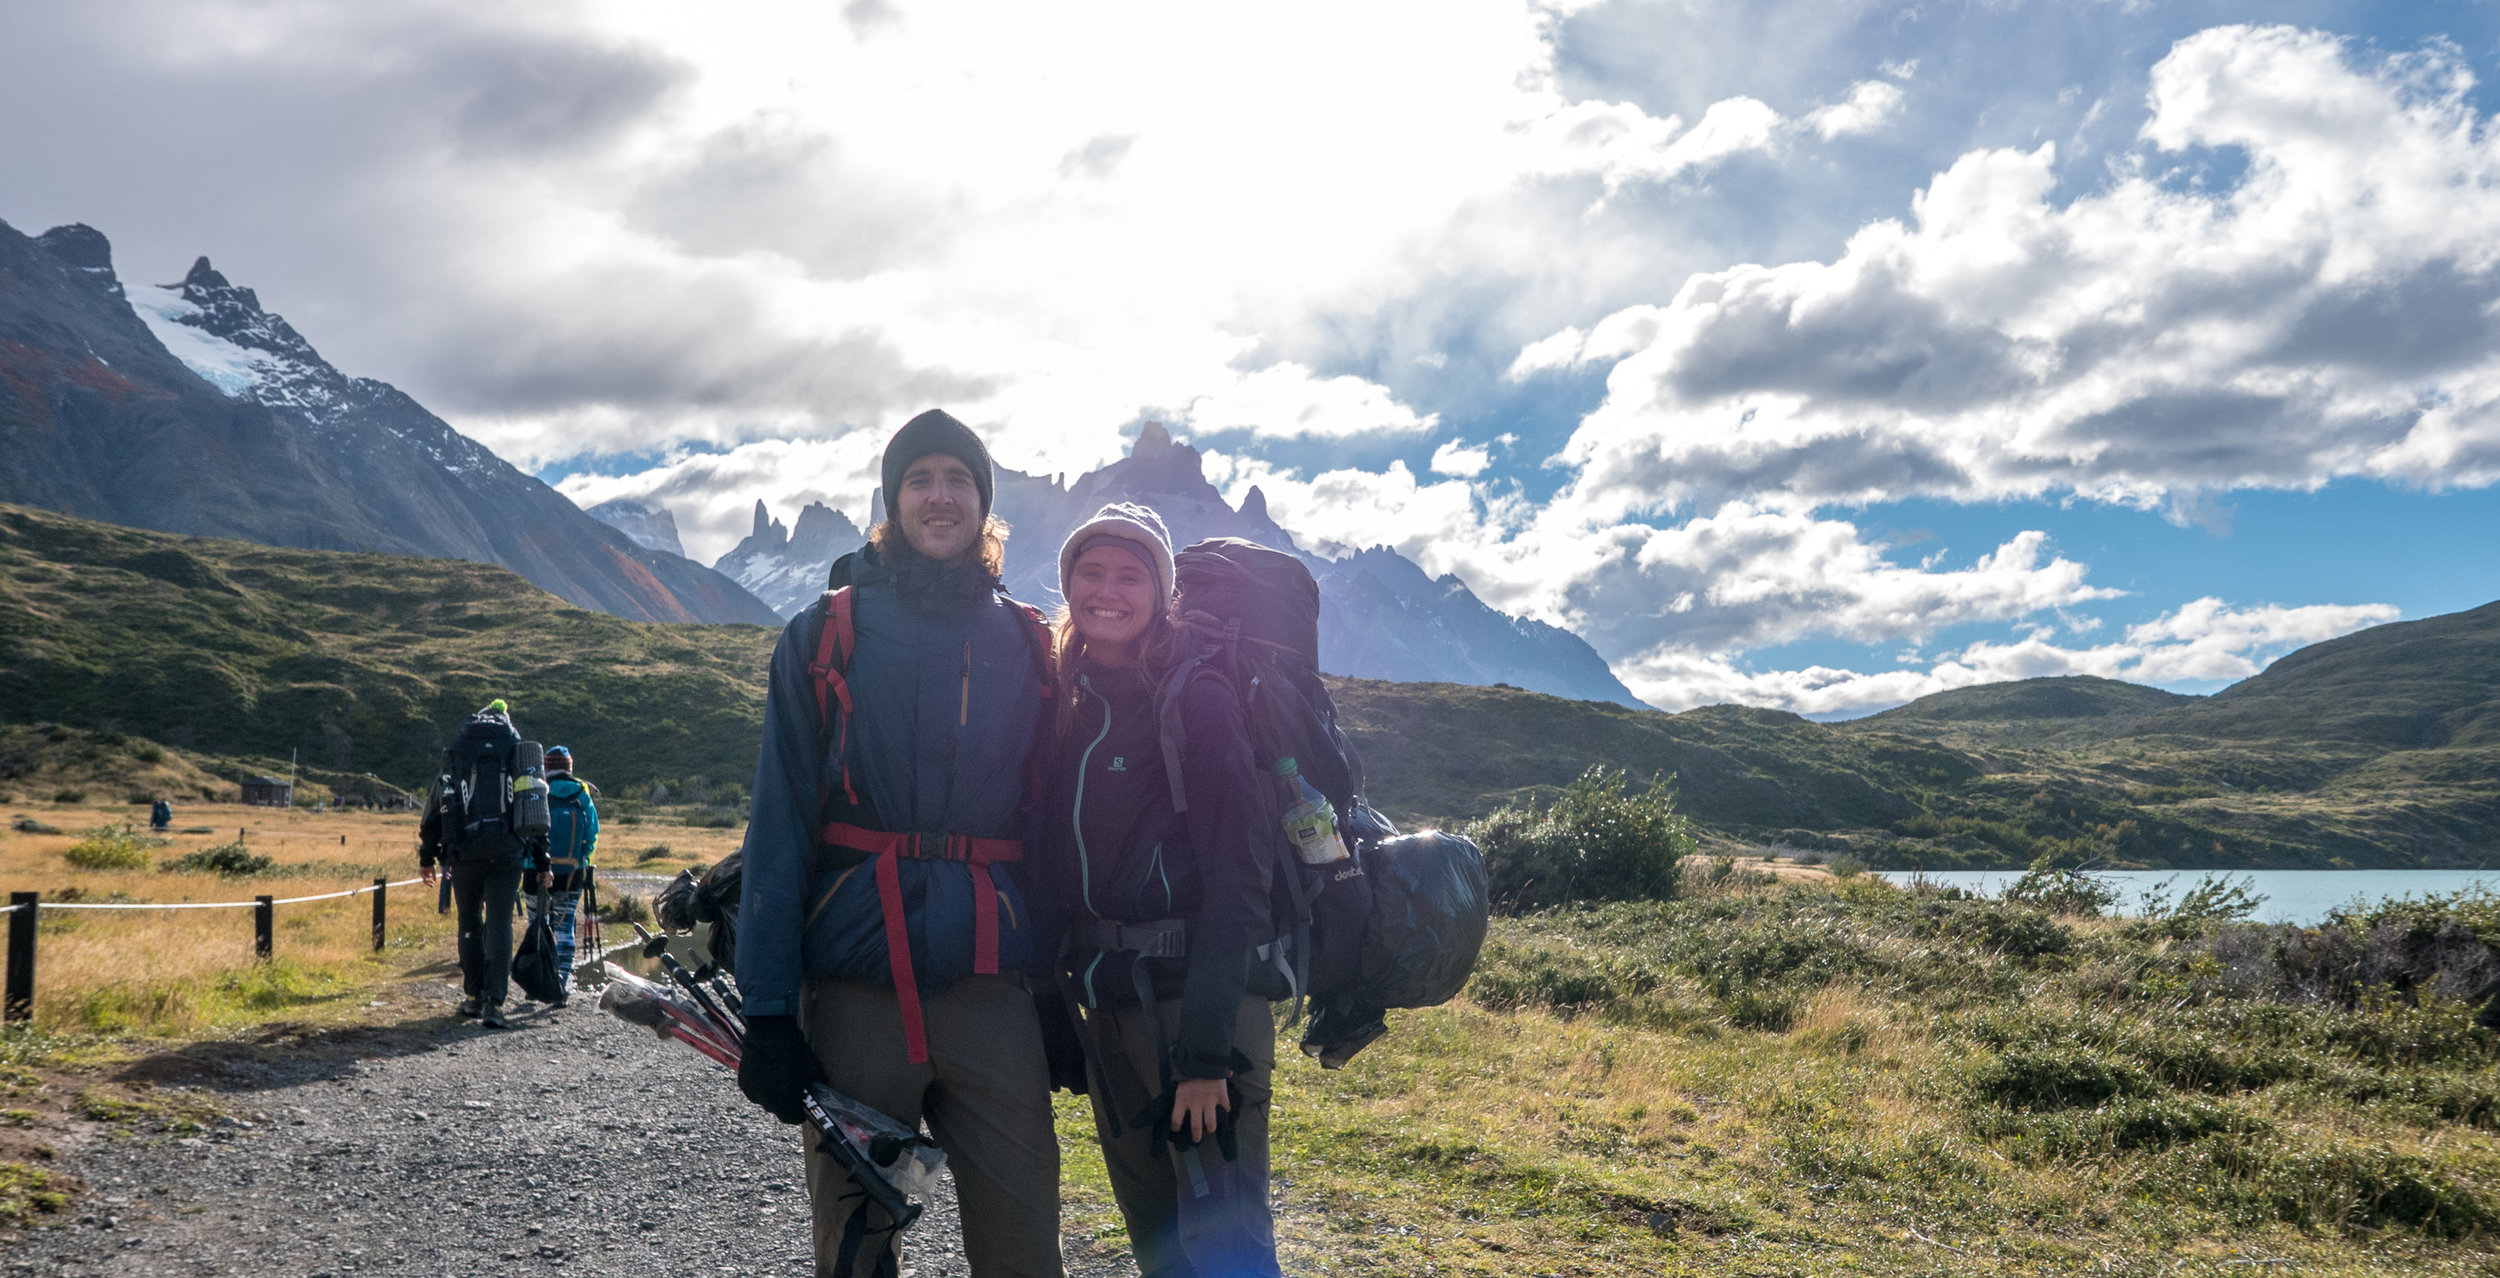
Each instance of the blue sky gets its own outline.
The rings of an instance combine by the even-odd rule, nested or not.
[[[785,518],[812,499],[864,516],[883,434],[932,403],[973,421],[1004,463],[1047,474],[1109,461],[1148,419],[1196,441],[1231,494],[1260,485],[1281,523],[1323,549],[1388,544],[1507,609],[1582,633],[1640,694],[1670,709],[1730,699],[1840,717],[1985,679],[2082,672],[2209,691],[2306,642],[2500,598],[2500,145],[2500,21],[2490,4],[1758,3],[1517,0],[1056,8],[976,3],[294,7],[134,0],[90,6],[12,5],[0,66],[0,215],[26,230],[83,220],[113,236],[125,277],[169,280],[205,251],[352,373],[385,378],[586,504],[625,495],[668,505],[698,559],[726,550],[762,498]]]

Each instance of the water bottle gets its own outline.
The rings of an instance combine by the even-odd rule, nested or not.
[[[548,784],[543,778],[543,753],[538,743],[523,741],[516,749],[517,772],[512,781],[513,832],[524,837],[545,836],[550,830],[550,796]]]
[[[1278,759],[1273,768],[1287,803],[1282,822],[1287,835],[1303,864],[1318,865],[1346,859],[1349,854],[1337,830],[1334,810],[1328,800],[1299,775],[1296,760],[1289,756]]]

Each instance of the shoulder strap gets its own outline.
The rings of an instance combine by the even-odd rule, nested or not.
[[[1042,612],[1032,605],[1007,599],[1020,614],[1034,661],[1039,682],[1043,726],[1037,732],[1024,762],[1024,799],[1018,811],[1030,810],[1039,804],[1042,785],[1042,753],[1048,734],[1048,723],[1056,695],[1056,665],[1050,628]]]
[[[853,711],[853,700],[847,683],[847,669],[855,648],[854,599],[850,585],[826,591],[820,600],[823,614],[815,656],[809,670],[819,713],[819,741],[827,741],[841,763],[844,794],[853,805],[859,803],[847,765],[847,727]]]
[[[1224,672],[1213,663],[1219,657],[1227,658],[1226,669],[1230,669],[1238,634],[1238,622],[1227,625],[1221,644],[1200,643],[1192,654],[1179,662],[1157,695],[1157,725],[1175,813],[1188,811],[1183,777],[1182,756],[1187,744],[1186,726],[1178,710],[1178,701],[1192,680],[1204,677],[1224,678]],[[1238,696],[1241,690],[1236,686],[1231,689]]]

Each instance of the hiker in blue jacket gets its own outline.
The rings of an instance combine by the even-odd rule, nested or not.
[[[1267,1137],[1274,1058],[1270,1001],[1289,992],[1279,969],[1255,956],[1277,934],[1270,907],[1273,857],[1257,839],[1274,833],[1239,700],[1222,679],[1189,679],[1168,707],[1161,694],[1179,651],[1171,615],[1175,560],[1162,522],[1143,506],[1112,504],[1074,532],[1060,551],[1061,589],[1067,603],[1055,626],[1062,681],[1032,875],[1044,934],[1066,1000],[1083,1009],[1086,1084],[1110,1181],[1142,1278],[1231,1278],[1279,1273],[1269,1202]],[[1166,728],[1176,745],[1187,811],[1177,810],[1165,752]]]
[[[543,756],[549,799],[550,827],[547,852],[548,918],[564,990],[548,1005],[561,1008],[567,1004],[576,955],[578,910],[582,894],[591,876],[599,826],[595,786],[576,777],[573,753],[564,745],[547,747]]]
[[[851,582],[788,624],[772,660],[740,896],[736,973],[750,1026],[738,1077],[746,1096],[787,1122],[802,1122],[801,1089],[816,1067],[833,1087],[911,1127],[926,1121],[955,1175],[966,1260],[975,1278],[1060,1275],[1058,1157],[1038,1022],[1022,969],[1031,961],[1031,917],[1017,882],[1050,660],[1038,614],[1003,595],[999,583],[1005,527],[990,514],[994,476],[979,437],[944,412],[914,417],[888,444],[881,473],[890,513],[854,560]],[[810,1149],[807,1166],[819,1274],[892,1273],[901,1249],[885,1218],[829,1158]]]

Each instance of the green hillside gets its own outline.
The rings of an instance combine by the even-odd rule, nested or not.
[[[1859,722],[1827,726],[1779,712],[1720,705],[1673,715],[1500,688],[1333,679],[1347,732],[1365,760],[1372,800],[1401,822],[1459,820],[1554,791],[1592,765],[1624,769],[1638,786],[1667,776],[1712,849],[1783,845],[1903,868],[2026,864],[2037,857],[2141,866],[2475,866],[2500,856],[2499,605],[2455,616],[2377,628],[2294,654],[2237,688],[2200,700],[2098,679],[2033,680],[1941,694]],[[298,750],[317,775],[422,785],[449,724],[494,695],[508,697],[529,736],[572,745],[611,793],[692,779],[742,785],[751,773],[772,631],[759,627],[641,624],[568,606],[503,570],[464,562],[297,550],[143,532],[0,504],[0,720],[136,738],[216,758],[195,763],[220,778]],[[30,793],[72,765],[28,762],[18,780]]]
[[[457,561],[298,550],[134,530],[0,504],[0,701],[10,719],[134,734],[186,751],[283,759],[300,748],[305,764],[418,786],[430,775],[448,723],[499,695],[533,739],[574,745],[590,774],[622,784],[700,775],[743,782],[752,770],[765,664],[775,634],[764,627],[641,624],[569,606],[502,568]]]
[[[2035,744],[2068,746],[2128,734],[2147,717],[2196,703],[2196,698],[2120,681],[2090,676],[2058,676],[1989,684],[1940,692],[1845,725],[1851,731],[1891,732],[1973,744]]]

